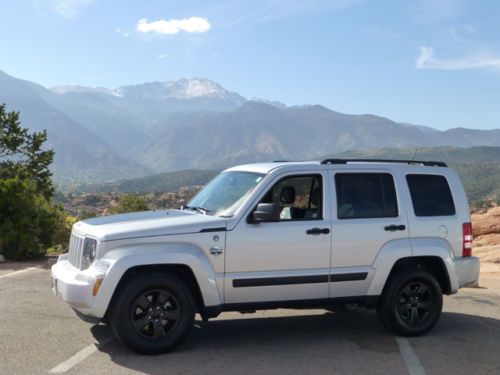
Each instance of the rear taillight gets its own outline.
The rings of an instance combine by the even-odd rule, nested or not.
[[[470,257],[472,254],[472,242],[473,238],[472,229],[472,224],[470,223],[463,223],[463,249],[462,256],[465,257]]]

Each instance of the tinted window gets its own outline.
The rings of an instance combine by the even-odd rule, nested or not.
[[[339,219],[369,218],[392,217],[398,216],[397,202],[393,178],[390,174],[384,173],[337,173],[335,177],[337,200],[337,214]]]
[[[410,191],[415,215],[418,216],[440,216],[455,215],[455,208],[451,192],[445,176],[433,175],[413,174],[415,175],[407,175],[406,177]]]
[[[303,176],[296,176],[284,178],[275,184],[268,192],[261,201],[263,203],[278,203],[281,207],[280,219],[283,221],[290,220],[317,220],[322,218],[322,187],[320,175],[307,175]]]

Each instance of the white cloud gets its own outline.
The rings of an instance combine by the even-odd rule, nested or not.
[[[449,34],[449,35],[453,41],[458,42],[467,42],[467,37],[472,35],[475,34],[476,30],[474,26],[469,24],[464,24],[463,26],[459,27],[457,27],[453,26],[446,29]],[[466,37],[461,37],[464,36]]]
[[[500,57],[482,54],[466,56],[458,59],[439,59],[434,56],[434,49],[429,47],[422,46],[420,48],[420,53],[417,59],[416,64],[416,69],[456,70],[485,69],[491,69],[500,70]]]
[[[123,30],[119,28],[117,28],[115,29],[116,33],[117,33],[121,35],[125,38],[129,37],[130,34],[126,31]]]
[[[83,8],[89,5],[96,0],[52,0],[50,4],[50,9],[64,17],[70,19],[77,17],[81,12]]]
[[[162,54],[158,54],[157,57],[159,59],[163,59],[167,57],[167,55],[163,53]]]
[[[181,19],[161,20],[149,22],[145,18],[138,21],[136,28],[136,30],[142,33],[150,33],[172,35],[178,34],[181,30],[190,33],[203,33],[208,31],[211,27],[211,25],[206,18],[198,17],[189,17],[191,18]]]

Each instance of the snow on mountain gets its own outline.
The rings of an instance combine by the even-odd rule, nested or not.
[[[146,101],[150,100],[159,101],[175,98],[176,99],[183,99],[206,98],[226,100],[235,102],[241,104],[247,100],[238,94],[227,90],[217,83],[207,79],[199,78],[192,79],[181,79],[174,81],[156,82],[152,82],[134,85],[128,85],[117,88],[115,92],[126,98]]]
[[[195,78],[191,79],[181,79],[174,81],[161,81],[143,83],[141,84],[120,86],[114,90],[102,87],[89,87],[74,85],[67,85],[57,86],[49,89],[56,94],[81,93],[94,93],[108,95],[141,101],[163,101],[171,99],[178,99],[183,100],[203,98],[229,101],[239,105],[245,102],[245,98],[238,94],[227,90],[217,83],[208,79],[200,78]]]

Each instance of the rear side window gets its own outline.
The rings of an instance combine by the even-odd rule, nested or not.
[[[373,218],[394,217],[398,217],[398,212],[395,188],[392,175],[385,173],[336,173],[335,178],[337,201],[337,214],[339,219]]]
[[[450,188],[446,179],[444,176],[436,175],[411,174],[406,176],[407,182],[409,187],[415,215],[424,217],[427,216],[449,216],[455,214],[455,208]]]

